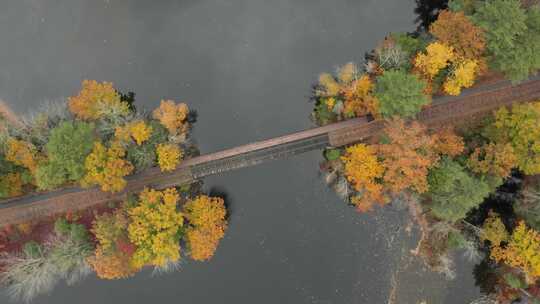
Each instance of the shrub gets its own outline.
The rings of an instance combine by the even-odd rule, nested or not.
[[[28,302],[35,298],[36,296],[50,292],[57,283],[59,278],[56,273],[55,266],[48,257],[46,249],[38,245],[32,244],[26,244],[23,252],[19,254],[12,254],[4,253],[0,254],[0,263],[4,266],[3,271],[0,275],[2,284],[7,286],[7,292],[12,299]]]
[[[82,225],[69,223],[62,218],[55,223],[56,232],[43,246],[33,242],[26,243],[21,253],[17,254],[3,253],[0,257],[0,262],[4,267],[1,277],[1,282],[7,286],[8,292],[12,298],[28,302],[39,295],[50,292],[60,279],[66,279],[68,284],[72,284],[84,276],[89,274],[89,268],[85,260],[91,252],[92,248],[86,230]]]
[[[395,71],[386,71],[383,75],[378,77],[376,84],[375,95],[379,101],[379,111],[383,117],[390,117],[396,115],[404,117],[411,117],[416,115],[421,109],[421,107],[430,103],[430,99],[423,93],[426,87],[425,83],[414,75],[410,75],[403,71]]]

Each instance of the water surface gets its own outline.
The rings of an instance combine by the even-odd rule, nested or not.
[[[20,112],[25,112],[48,100],[56,100],[76,93],[83,79],[110,80],[122,91],[136,91],[137,105],[152,109],[164,98],[187,102],[200,113],[194,132],[202,152],[209,152],[310,127],[308,116],[312,106],[308,101],[310,87],[320,72],[329,71],[349,61],[361,62],[365,53],[391,31],[410,31],[414,29],[414,0],[343,0],[321,1],[248,0],[226,1],[215,0],[157,1],[39,1],[22,0],[5,3],[0,13],[0,35],[2,42],[0,53],[0,96]],[[91,277],[74,287],[59,286],[51,295],[38,298],[34,303],[103,303],[387,303],[400,246],[389,239],[387,230],[400,230],[400,221],[389,223],[380,219],[380,211],[373,215],[358,215],[323,185],[317,170],[320,152],[312,152],[291,159],[273,162],[205,179],[207,188],[225,192],[231,207],[230,227],[213,260],[207,263],[185,262],[180,272],[153,278],[147,270],[128,280],[104,281]],[[458,295],[469,299],[466,291]],[[8,300],[0,295],[0,304]]]

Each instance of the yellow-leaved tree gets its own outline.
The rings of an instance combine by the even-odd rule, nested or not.
[[[376,180],[382,178],[384,172],[384,168],[377,158],[375,148],[362,144],[357,144],[346,148],[345,155],[341,157],[345,167],[344,172],[347,179],[353,186],[353,188],[360,193],[351,198],[351,203],[355,205],[359,211],[363,212],[371,210],[374,204],[384,205],[387,201],[383,194],[383,186]]]
[[[170,188],[160,191],[146,188],[139,195],[139,201],[137,205],[129,209],[128,212],[130,223],[128,227],[128,232],[129,240],[137,247],[131,261],[136,268],[140,268],[146,265],[152,265],[161,267],[179,260],[180,256],[179,231],[183,224],[183,214],[177,210],[177,203],[179,196],[175,188]]]
[[[453,65],[453,69],[450,74],[446,79],[443,85],[443,89],[447,94],[456,96],[461,93],[462,88],[467,88],[471,87],[474,83],[476,76],[478,72],[478,64],[476,60],[467,59],[458,62]]]
[[[168,143],[166,144],[158,144],[156,150],[157,158],[160,169],[163,172],[175,170],[178,165],[183,155],[182,150],[178,146],[173,144]]]
[[[210,197],[205,195],[201,195],[185,203],[183,210],[187,220],[188,220],[189,226],[186,232],[186,239],[189,249],[191,257],[195,260],[201,261],[210,259],[216,250],[220,240],[224,235],[227,225],[225,218],[226,216],[226,210],[223,199],[218,197]]]
[[[82,187],[88,187],[94,185],[100,185],[103,191],[117,192],[123,190],[126,184],[124,177],[130,174],[134,169],[132,164],[123,158],[125,155],[125,150],[119,143],[115,142],[112,143],[110,148],[105,147],[101,142],[95,142],[92,152],[86,157],[85,164],[86,173],[81,182]]]
[[[428,45],[425,53],[418,53],[414,61],[414,66],[426,79],[430,80],[434,78],[441,70],[447,67],[454,58],[454,52],[453,48],[441,42],[436,41]]]
[[[6,160],[10,161],[19,166],[21,166],[27,169],[32,173],[35,173],[40,159],[37,150],[31,143],[13,138],[9,138],[7,142]]]
[[[523,220],[519,222],[519,223],[512,233],[506,245],[502,246],[496,245],[491,248],[491,256],[495,261],[504,263],[510,266],[515,267],[524,272],[528,282],[533,282],[539,278],[540,278],[540,233],[527,227]]]

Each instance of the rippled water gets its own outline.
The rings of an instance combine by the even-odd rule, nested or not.
[[[75,94],[84,78],[111,81],[123,91],[136,91],[137,106],[154,108],[163,97],[187,102],[200,113],[194,132],[202,152],[209,152],[310,127],[308,91],[319,73],[350,61],[360,62],[366,52],[391,31],[410,31],[414,29],[414,0],[346,0],[320,1],[307,0],[167,1],[38,1],[22,0],[4,4],[0,14],[0,96],[21,113],[48,101]],[[38,298],[34,303],[273,303],[387,303],[393,277],[404,261],[398,257],[407,255],[403,242],[393,235],[403,231],[402,213],[389,208],[371,215],[359,215],[327,189],[318,175],[319,152],[313,152],[287,160],[281,160],[206,179],[206,188],[226,193],[232,212],[230,227],[213,260],[207,263],[186,262],[180,272],[153,278],[147,270],[131,279],[109,282],[91,277],[74,287],[59,286],[50,296]],[[463,303],[475,294],[468,265],[459,265],[464,268],[446,292],[440,285],[401,279],[399,303],[413,303],[425,296],[449,303]],[[8,302],[4,296],[0,296],[0,303]]]

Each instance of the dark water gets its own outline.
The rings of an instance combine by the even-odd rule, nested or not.
[[[310,87],[319,72],[333,70],[337,65],[352,61],[360,62],[366,52],[391,31],[409,31],[415,29],[414,0],[347,0],[315,1],[311,0],[161,1],[29,1],[3,1],[0,13],[0,96],[21,113],[44,102],[75,94],[84,78],[111,81],[122,91],[136,91],[137,105],[153,109],[163,97],[187,102],[200,113],[195,134],[202,152],[209,152],[310,127],[308,116],[312,106],[307,101]],[[227,193],[232,213],[230,227],[213,260],[207,263],[186,262],[180,272],[157,277],[144,272],[131,279],[118,281],[101,281],[92,276],[74,287],[59,286],[50,296],[38,298],[35,303],[311,303],[387,303],[396,249],[382,232],[387,226],[374,215],[359,215],[349,208],[324,186],[316,170],[321,153],[312,152],[292,159],[273,162],[207,179],[206,187]],[[475,295],[466,270],[451,286],[468,286],[446,299],[446,303],[463,303]],[[0,296],[0,303],[8,302],[6,297]]]

